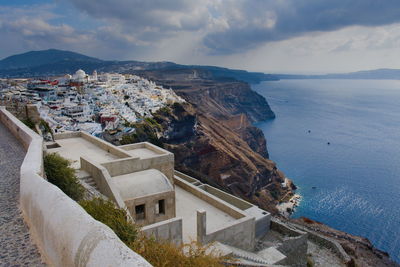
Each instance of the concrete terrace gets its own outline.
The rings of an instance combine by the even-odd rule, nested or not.
[[[137,144],[132,144],[120,146],[118,147],[126,151],[131,156],[136,158],[145,159],[159,156],[165,154],[157,147],[149,143],[135,143]]]
[[[25,152],[19,141],[14,137],[4,125],[0,122],[0,245],[0,266],[46,266],[42,262],[41,257],[36,246],[31,242],[28,228],[24,222],[18,207],[19,203],[20,175],[20,167],[24,159]]]
[[[98,146],[88,141],[81,137],[76,137],[72,138],[61,139],[57,140],[57,144],[61,147],[52,148],[48,151],[52,153],[57,152],[63,157],[69,159],[72,163],[72,167],[76,169],[80,169],[80,157],[86,157],[91,159],[99,163],[106,162],[112,160],[119,159],[119,156],[114,155]]]
[[[207,228],[210,232],[218,229],[224,226],[229,223],[234,222],[236,219],[226,213],[203,200],[188,192],[177,185],[175,185],[176,203],[176,213],[177,217],[182,217],[183,221],[182,231],[183,233],[183,241],[186,243],[197,239],[197,210],[203,210],[207,212]]]

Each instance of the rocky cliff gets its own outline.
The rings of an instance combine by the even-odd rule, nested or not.
[[[278,170],[274,162],[268,159],[266,141],[262,132],[250,124],[256,121],[274,118],[274,114],[263,97],[252,91],[248,84],[241,82],[229,80],[210,80],[196,77],[195,79],[190,78],[193,73],[185,71],[184,73],[173,72],[172,76],[160,71],[140,72],[140,74],[166,87],[171,87],[189,103],[182,105],[175,105],[160,111],[155,115],[154,119],[160,127],[155,127],[158,136],[164,147],[175,154],[176,168],[212,185],[220,188],[252,202],[272,212],[276,212],[275,205],[286,196],[291,194],[291,187],[287,188],[281,186],[285,177],[283,173]]]

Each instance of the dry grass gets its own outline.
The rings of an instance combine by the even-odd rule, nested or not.
[[[145,236],[141,235],[136,242],[130,244],[130,248],[142,256],[152,265],[158,267],[184,267],[188,266],[211,267],[224,266],[221,262],[228,259],[208,251],[208,246],[202,246],[194,242],[178,246],[165,241],[161,242]]]
[[[80,201],[80,203],[85,210],[97,220],[102,222],[110,227],[125,244],[144,258],[151,264],[156,267],[210,267],[225,266],[221,261],[231,260],[230,258],[222,257],[209,250],[209,247],[200,245],[195,242],[188,244],[178,246],[167,241],[157,241],[153,238],[149,238],[139,231],[139,227],[127,219],[126,211],[116,208],[113,202],[104,200],[100,198],[94,198],[96,199]]]

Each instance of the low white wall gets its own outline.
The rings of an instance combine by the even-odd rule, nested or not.
[[[26,149],[27,153],[21,167],[20,194],[20,206],[25,220],[29,227],[32,239],[37,245],[46,262],[54,266],[152,266],[146,261],[126,246],[109,227],[95,220],[79,205],[67,196],[58,188],[41,177],[42,169],[43,142],[41,137],[36,134],[3,108],[0,108],[0,120],[21,142]]]

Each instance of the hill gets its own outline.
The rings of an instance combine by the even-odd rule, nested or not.
[[[4,59],[0,61],[0,70],[13,70],[26,68],[30,68],[52,64],[65,62],[84,63],[99,63],[103,62],[102,60],[77,53],[69,51],[58,50],[54,49],[50,49],[48,50],[36,51],[32,51],[21,54],[11,56]]]
[[[383,79],[389,79],[400,80],[400,69],[377,69],[375,70],[371,70],[361,71],[346,73],[331,74],[317,75],[301,75],[281,74],[277,74],[276,77],[280,79],[378,79],[376,80]]]
[[[73,52],[53,49],[47,50],[33,51],[8,57],[0,61],[0,77],[36,77],[61,75],[74,72],[78,69],[83,69],[87,72],[92,72],[93,70],[110,72],[129,73],[146,70],[184,71],[199,73],[200,78],[209,78],[221,80],[238,80],[251,83],[257,83],[266,80],[272,80],[276,79],[274,76],[262,73],[252,72],[248,72],[244,70],[235,70],[213,66],[183,65],[165,61],[161,62],[121,61],[106,61]]]

